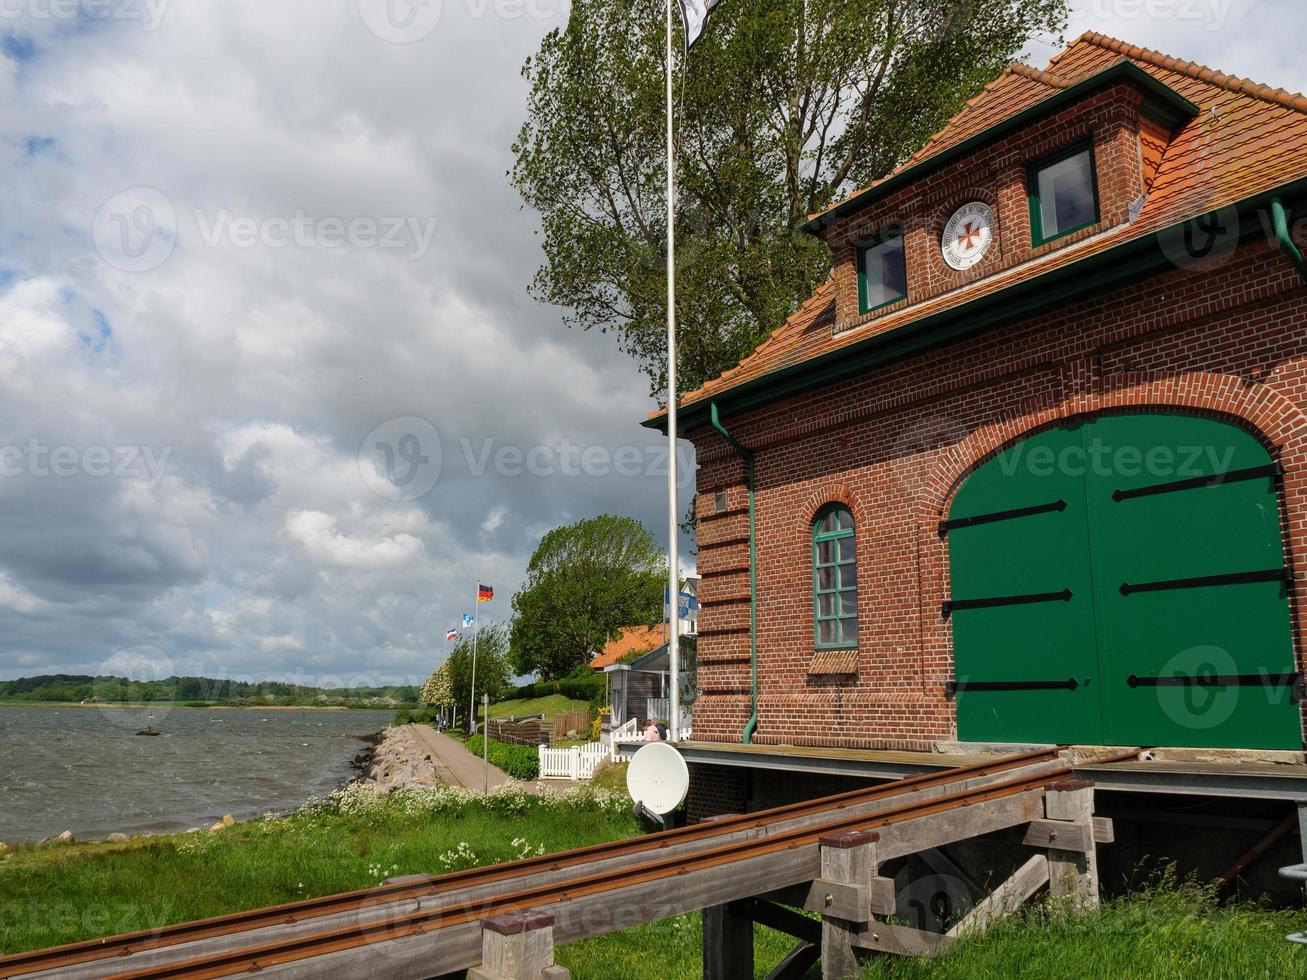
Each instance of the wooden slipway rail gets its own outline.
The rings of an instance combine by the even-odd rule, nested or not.
[[[119,974],[129,965],[136,968],[254,943],[245,933],[260,931],[259,940],[280,940],[339,926],[386,920],[396,914],[483,899],[516,882],[546,883],[564,878],[569,869],[586,865],[589,871],[629,866],[654,852],[684,855],[736,837],[762,836],[787,826],[822,819],[842,809],[869,813],[902,796],[941,793],[950,787],[981,784],[1017,770],[1052,770],[1060,767],[1058,750],[1052,748],[913,777],[818,799],[630,839],[435,877],[413,876],[378,887],[10,956],[0,958],[0,978],[28,977],[57,970],[60,978],[93,978]]]
[[[845,883],[827,877],[827,854],[838,857],[846,845],[874,851],[872,864],[965,838],[1028,823],[1027,844],[1049,848],[1050,858],[1040,867],[1026,867],[1006,898],[1022,899],[1046,880],[1055,853],[1083,878],[1084,853],[1093,849],[1092,809],[1046,820],[1045,791],[1051,780],[1070,776],[1070,768],[1050,749],[640,838],[429,879],[407,879],[375,889],[0,959],[0,977],[208,978],[256,972],[288,977],[426,977],[477,967],[481,977],[563,976],[552,964],[552,942],[569,942],[665,917],[804,886],[821,895],[803,902],[830,922],[854,923],[830,951],[822,925],[823,968],[858,947],[908,952],[902,945],[938,946],[942,938],[874,922],[873,913],[886,914],[883,879],[875,901],[859,875]],[[539,953],[541,931],[548,931],[548,964],[524,967],[522,949],[494,966],[495,951],[533,937]],[[831,837],[879,830],[882,838],[836,846]],[[796,916],[798,934],[820,924]],[[1086,783],[1062,783],[1062,788],[1086,792]],[[517,922],[504,934],[494,923]]]

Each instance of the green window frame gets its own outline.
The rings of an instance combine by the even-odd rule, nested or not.
[[[859,310],[862,315],[906,299],[908,294],[905,239],[901,228],[893,227],[857,244],[855,258],[857,273]],[[870,257],[896,253],[900,258],[899,278],[902,285],[891,294],[884,291],[885,284],[883,273],[881,282],[876,285],[880,290],[873,299],[871,294],[873,286],[867,275],[867,262]]]
[[[1067,236],[1098,223],[1101,219],[1100,202],[1094,149],[1092,141],[1085,140],[1077,143],[1031,164],[1027,171],[1027,193],[1033,246],[1040,246]],[[1044,229],[1042,200],[1039,188],[1039,175],[1049,168],[1083,154],[1088,154],[1090,185],[1093,201],[1092,216],[1087,220],[1069,228],[1059,230],[1052,234],[1046,234]]]
[[[814,604],[814,639],[817,650],[857,648],[858,627],[856,529],[850,508],[835,503],[819,511],[812,524]]]

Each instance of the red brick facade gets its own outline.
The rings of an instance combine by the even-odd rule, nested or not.
[[[1210,415],[1234,422],[1256,435],[1283,466],[1282,507],[1299,664],[1303,661],[1302,624],[1307,613],[1307,289],[1273,236],[1262,233],[1200,268],[1182,262],[1129,286],[1097,293],[845,379],[727,417],[732,434],[757,454],[756,486],[760,710],[756,743],[924,750],[956,738],[954,712],[943,685],[953,677],[950,627],[940,610],[948,579],[947,548],[937,529],[964,477],[996,452],[1058,421],[1093,413],[1166,409]],[[1156,164],[1155,127],[1140,127],[1139,94],[1120,84],[910,184],[828,231],[834,259],[835,317],[811,329],[875,331],[867,322],[1120,226]],[[738,741],[750,714],[747,494],[742,460],[720,436],[705,426],[686,433],[698,451],[698,570],[702,577],[695,739]],[[857,674],[815,673],[811,525],[816,509],[835,500],[847,504],[856,519],[859,561]],[[1025,188],[1026,167],[1040,156],[1083,138],[1094,142],[1102,222],[1050,245],[1032,248]],[[853,243],[891,222],[905,228],[909,299],[865,317],[858,315]],[[959,277],[939,257],[940,228],[958,204],[983,199],[995,209],[998,239],[982,264]],[[729,507],[718,514],[714,495],[724,490]]]

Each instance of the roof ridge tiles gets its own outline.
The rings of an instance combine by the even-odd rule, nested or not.
[[[1202,64],[1172,57],[1151,49],[1140,47],[1094,31],[1086,31],[1067,49],[1050,60],[1050,68],[1082,42],[1170,71],[1197,79],[1238,94],[1246,95],[1302,112],[1307,112],[1307,96],[1222,72]]]

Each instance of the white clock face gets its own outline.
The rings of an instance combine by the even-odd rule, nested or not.
[[[941,250],[946,263],[954,270],[962,271],[970,268],[982,260],[993,242],[995,223],[992,209],[983,202],[970,202],[957,210],[945,226],[941,242]]]

